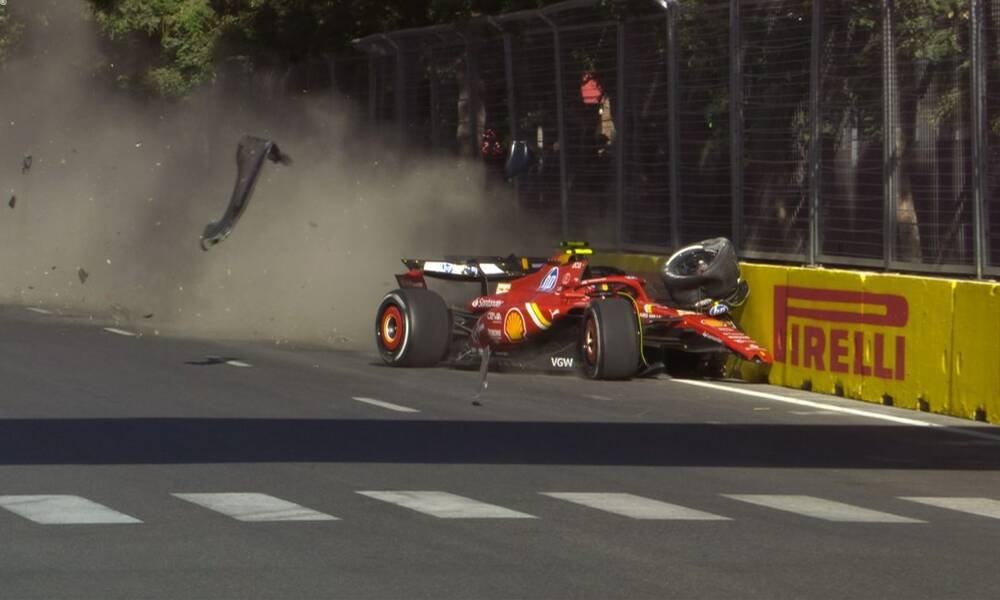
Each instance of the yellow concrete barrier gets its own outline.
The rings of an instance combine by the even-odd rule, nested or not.
[[[763,346],[774,352],[775,325],[773,303],[774,290],[788,285],[789,270],[784,267],[760,264],[742,264],[740,275],[750,283],[750,294],[745,303],[735,311],[734,316],[746,333]],[[760,367],[734,359],[730,364],[730,371],[736,370],[741,378],[753,381],[769,381],[777,385],[787,385],[786,373],[781,364],[773,365],[769,371]]]
[[[962,417],[984,419],[1000,424],[1000,284],[962,281],[956,284],[954,299],[951,366],[952,370],[950,397],[947,413]]]
[[[735,315],[743,330],[774,353],[775,362],[767,376],[770,383],[878,403],[1000,423],[1000,284],[915,276],[743,263],[740,270],[752,289],[748,301]],[[598,254],[595,261],[653,277],[664,257],[626,254]],[[758,379],[761,369],[743,364],[736,370],[743,378]]]
[[[871,327],[868,342],[871,345],[873,374],[865,379],[861,398],[871,402],[890,397],[893,405],[947,414],[950,393],[952,338],[955,281],[945,279],[885,274],[872,274],[865,277],[865,297],[900,298],[901,311],[904,302],[908,314],[905,322],[894,329],[890,327]]]

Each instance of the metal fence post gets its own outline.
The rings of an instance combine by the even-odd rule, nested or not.
[[[440,84],[433,46],[427,45],[429,87],[430,99],[430,117],[431,121],[430,128],[432,149],[437,150],[441,147],[440,101]]]
[[[509,127],[512,140],[519,140],[519,130],[518,115],[516,105],[513,53],[513,40],[511,34],[498,26],[495,22],[491,20],[495,27],[502,31],[505,61],[505,80]],[[518,232],[523,232],[521,208],[520,183],[522,178],[518,177],[513,179],[515,210],[515,221]]]
[[[743,207],[743,100],[742,77],[743,62],[742,23],[740,7],[740,0],[730,0],[730,111],[730,149],[731,173],[732,242],[738,251],[743,249],[742,229]]]
[[[407,143],[408,134],[408,117],[406,107],[406,73],[402,49],[394,42],[396,53],[396,71],[395,76],[396,80],[395,91],[395,108],[399,138],[401,143]]]
[[[509,127],[512,139],[517,140],[519,137],[519,127],[516,106],[513,55],[513,44],[512,35],[508,32],[503,32],[503,40],[505,59],[505,77]]]
[[[564,88],[561,48],[561,40],[558,26],[543,12],[539,12],[540,17],[549,25],[553,33],[556,77],[557,113],[557,121],[559,152],[561,215],[561,226],[563,239],[569,239],[569,228],[568,209],[569,211],[567,172],[567,146],[564,107]]]
[[[821,52],[823,45],[822,0],[813,0],[812,13],[812,33],[810,63],[810,94],[809,109],[810,113],[809,168],[809,232],[808,263],[813,266],[817,264],[820,246],[820,230],[819,226],[821,183],[821,158],[822,154],[820,101],[821,95]]]
[[[479,72],[478,63],[478,57],[467,34],[463,32],[458,32],[464,43],[465,51],[466,83],[468,90],[469,136],[469,153],[474,158],[479,156],[479,105],[480,101],[478,87]]]
[[[883,256],[885,269],[890,269],[895,257],[895,243],[899,164],[897,131],[898,125],[896,94],[896,79],[897,69],[895,51],[893,19],[893,0],[883,0],[882,10],[883,26],[883,63],[882,67],[883,87],[883,154],[884,162],[883,187],[884,191]]]
[[[681,217],[681,185],[680,170],[679,89],[680,63],[679,59],[678,4],[674,2],[667,6],[667,49],[668,87],[668,107],[669,147],[670,161],[669,168],[671,241],[674,248],[681,247],[680,223]]]
[[[626,121],[625,117],[626,93],[625,78],[626,60],[626,28],[624,22],[619,21],[617,29],[617,47],[616,51],[617,87],[615,102],[612,112],[615,127],[616,191],[616,233],[615,238],[616,248],[620,251],[623,246],[624,206],[625,188],[625,162],[624,158],[626,135]]]
[[[975,268],[977,278],[982,278],[987,251],[986,202],[988,191],[986,178],[987,162],[987,146],[985,133],[987,129],[985,97],[986,98],[985,25],[983,0],[970,0],[971,8],[970,31],[971,61],[971,107],[972,135],[971,144],[973,168],[973,216]]]
[[[327,62],[328,72],[330,80],[330,90],[335,93],[341,92],[337,83],[337,78],[339,70],[337,66],[337,61],[336,56],[329,54],[324,54],[323,57]]]
[[[377,129],[377,115],[378,111],[377,106],[377,84],[378,78],[376,56],[369,47],[366,51],[368,54],[368,85],[369,89],[368,106],[368,110],[369,126]]]
[[[395,53],[394,117],[396,120],[397,132],[400,143],[405,143],[407,126],[406,120],[405,73],[405,67],[403,63],[403,57],[402,50],[399,44],[388,35],[382,33],[381,38],[387,42],[393,49]]]

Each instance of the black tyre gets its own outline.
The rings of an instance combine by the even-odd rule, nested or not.
[[[383,360],[390,366],[413,367],[431,367],[444,359],[448,351],[452,329],[450,313],[442,297],[433,291],[422,289],[397,289],[387,294],[378,307],[375,323],[375,334],[376,344]]]
[[[739,263],[734,249],[730,241],[724,238],[715,238],[697,243],[680,250],[667,259],[661,269],[661,279],[672,304],[681,307],[694,307],[706,299],[722,301],[737,296],[739,290],[740,274]]]
[[[586,377],[593,379],[629,379],[637,373],[640,362],[640,333],[637,315],[633,303],[623,298],[611,298],[592,301],[585,313],[581,334],[581,361]]]

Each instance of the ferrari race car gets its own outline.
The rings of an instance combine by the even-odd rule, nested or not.
[[[771,354],[736,327],[729,310],[745,300],[750,290],[740,277],[735,253],[728,240],[718,238],[683,248],[668,259],[660,272],[661,292],[655,300],[642,279],[615,268],[588,264],[592,251],[583,243],[564,243],[561,252],[548,259],[508,257],[437,260],[402,259],[408,271],[396,276],[399,287],[384,296],[375,314],[375,342],[383,360],[390,366],[427,367],[443,363],[455,366],[481,367],[484,380],[488,367],[580,371],[591,379],[623,379],[662,372],[674,357],[695,357],[701,375],[720,376],[730,355],[754,362],[771,364]],[[427,288],[428,278],[479,284],[479,290],[463,304],[449,307],[441,295]]]

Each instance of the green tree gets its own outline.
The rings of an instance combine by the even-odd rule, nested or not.
[[[374,0],[89,0],[102,33],[107,37],[120,83],[125,86],[176,99],[212,77],[215,65],[231,56],[246,56],[254,64],[286,64],[343,51],[357,38],[391,30],[465,20],[479,15],[536,7],[554,2],[543,0],[394,0],[386,2]]]

